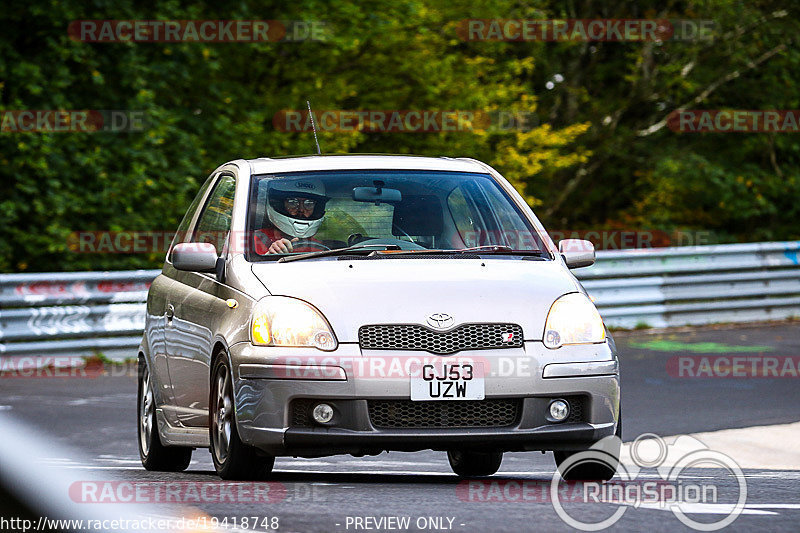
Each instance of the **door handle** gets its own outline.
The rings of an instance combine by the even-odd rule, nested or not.
[[[174,316],[174,307],[172,304],[168,304],[166,308],[165,314],[168,321],[171,321]]]

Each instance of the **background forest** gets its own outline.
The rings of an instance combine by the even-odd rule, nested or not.
[[[799,11],[792,2],[711,0],[650,2],[401,0],[260,2],[212,2],[97,0],[5,1],[0,38],[0,109],[133,110],[143,112],[147,126],[136,132],[0,133],[0,272],[120,269],[161,266],[163,254],[80,254],[69,251],[69,235],[76,231],[173,231],[201,183],[215,167],[230,159],[312,153],[315,147],[310,133],[281,131],[272,120],[282,110],[304,109],[307,98],[317,110],[446,110],[513,111],[529,118],[527,128],[437,132],[320,132],[320,144],[326,153],[395,153],[478,158],[494,166],[521,191],[547,228],[563,231],[612,230],[705,233],[715,242],[800,239],[800,133],[677,133],[664,124],[675,109],[800,109]],[[80,19],[149,20],[274,20],[316,21],[325,29],[320,40],[249,43],[86,43],[70,38],[68,24]],[[463,38],[464,19],[646,18],[714,21],[712,37],[640,42],[469,41]]]

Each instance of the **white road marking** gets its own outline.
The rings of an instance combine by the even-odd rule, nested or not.
[[[760,508],[765,509],[769,508],[782,509],[800,509],[800,504],[746,504],[746,508]]]
[[[405,475],[428,476],[438,476],[447,475],[447,472],[414,471],[402,470],[383,470],[379,472],[375,470],[352,470],[348,469],[343,471],[330,471],[322,472],[314,471],[315,473],[330,474],[346,474],[365,475],[369,474],[374,475]],[[310,470],[304,470],[286,469],[283,468],[274,470],[277,473],[310,473]],[[450,475],[455,476],[455,474]]]
[[[136,464],[141,465],[141,459],[130,459],[118,457],[101,456],[96,459],[99,461],[108,463],[127,464]]]
[[[748,479],[789,479],[791,480],[800,479],[800,471],[771,471],[769,472],[765,472],[745,473],[745,477]]]
[[[676,506],[683,512],[687,514],[709,514],[730,515],[735,506],[731,504],[688,503],[687,502],[670,505],[661,505],[658,503],[641,503],[638,508],[649,509],[653,509],[672,512],[672,507]],[[778,513],[753,509],[746,505],[740,514],[757,515],[777,515]]]
[[[711,450],[723,453],[735,460],[742,469],[757,469],[795,471],[800,470],[800,421],[795,423],[722,430],[689,434],[703,443]],[[631,464],[630,445],[626,444],[623,448],[621,460],[624,464]],[[698,464],[696,468],[716,468],[712,464]],[[663,437],[668,443],[672,443],[679,436]]]
[[[76,464],[72,465],[64,465],[59,467],[66,469],[89,470],[136,470],[140,471],[145,472],[144,468],[140,465],[141,466],[107,466],[87,465]]]

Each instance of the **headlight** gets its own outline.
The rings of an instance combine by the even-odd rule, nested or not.
[[[599,313],[593,303],[584,295],[580,293],[571,293],[563,296],[556,300],[550,310],[546,321],[543,341],[546,347],[553,349],[561,347],[562,345],[592,343],[597,343],[605,341],[605,328]]]
[[[311,305],[293,298],[273,296],[268,296],[257,303],[253,311],[251,322],[251,338],[252,344],[270,346],[312,347],[327,351],[336,350],[337,342],[329,325],[323,316]]]

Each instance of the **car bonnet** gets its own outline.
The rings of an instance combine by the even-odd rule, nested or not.
[[[561,295],[580,290],[578,283],[560,262],[527,260],[516,258],[456,259],[410,259],[406,258],[361,260],[332,258],[288,263],[253,263],[253,272],[272,294],[297,298],[313,304],[327,318],[340,342],[358,342],[358,331],[361,326],[373,324],[426,324],[431,314],[444,313],[454,318],[453,325],[468,323],[513,323],[522,326],[525,340],[541,340],[547,314],[553,302]]]

